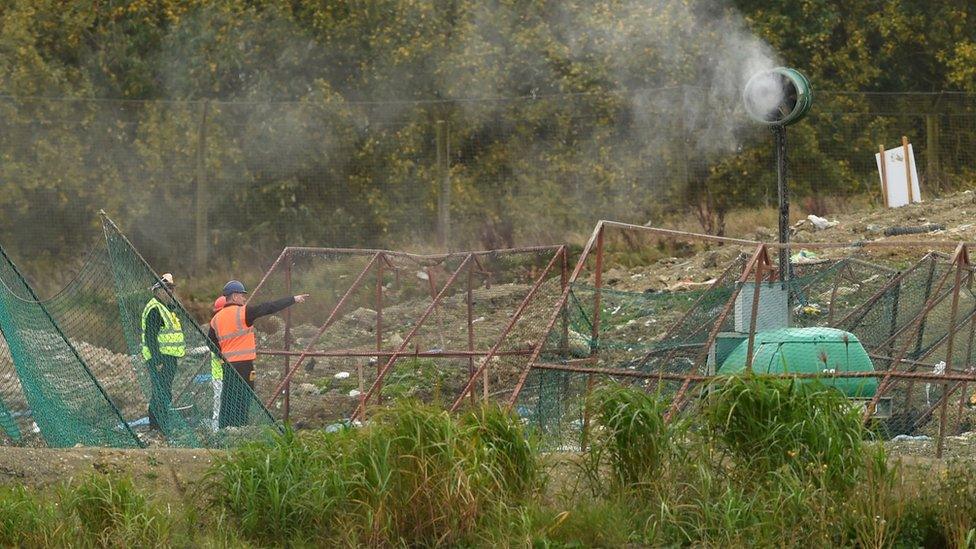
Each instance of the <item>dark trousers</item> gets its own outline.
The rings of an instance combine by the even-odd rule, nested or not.
[[[242,426],[249,424],[249,409],[254,397],[252,392],[254,387],[254,370],[253,361],[242,361],[223,365],[224,375],[219,414],[219,427],[236,426]]]
[[[172,409],[172,387],[177,369],[177,358],[162,354],[161,363],[155,364],[147,364],[151,386],[151,394],[148,413],[150,425],[159,427],[165,432],[174,427],[172,414],[176,413]]]

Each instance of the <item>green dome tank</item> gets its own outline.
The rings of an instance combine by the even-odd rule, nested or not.
[[[874,372],[874,366],[864,347],[853,334],[838,329],[816,327],[812,328],[787,328],[757,333],[754,342],[753,372],[764,374],[781,374],[785,373],[808,374],[821,374],[827,372]],[[874,377],[855,378],[825,378],[821,381],[826,385],[835,387],[849,397],[869,398],[874,396],[878,387],[878,380]],[[745,339],[729,355],[718,370],[718,375],[735,375],[745,371],[749,340]]]

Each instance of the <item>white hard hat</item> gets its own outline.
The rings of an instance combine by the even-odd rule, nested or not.
[[[159,289],[164,285],[170,288],[174,288],[176,286],[173,275],[170,273],[165,273],[159,278],[161,279],[152,286],[152,290]]]

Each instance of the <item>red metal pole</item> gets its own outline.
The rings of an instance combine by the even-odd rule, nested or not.
[[[291,338],[291,308],[288,308],[284,311],[285,315],[284,342],[285,350],[290,350]],[[292,291],[291,276],[291,259],[289,253],[286,248],[285,255],[285,283],[287,295],[293,295]],[[290,382],[286,381],[284,391],[284,409],[283,416],[286,423],[289,421],[290,411]],[[287,379],[290,368],[290,356],[285,355],[284,361],[283,379]]]
[[[602,309],[602,277],[603,269],[605,228],[601,228],[597,237],[595,267],[595,290],[591,345],[591,357],[597,357],[599,353],[600,324]],[[586,391],[584,399],[583,420],[581,439],[581,450],[585,450],[588,438],[590,418],[590,402],[592,391],[595,381],[594,374],[590,373],[588,377]]]
[[[323,351],[289,351],[274,349],[263,349],[257,351],[257,355],[278,356],[300,356],[304,354],[308,357],[342,357],[346,358],[355,357],[391,357],[396,352],[387,350],[378,351],[369,350],[346,349]],[[415,353],[418,358],[454,358],[483,357],[488,355],[491,351],[467,350],[447,350],[445,351],[428,351]],[[532,354],[532,349],[497,351],[493,356],[528,356]]]
[[[265,273],[261,280],[259,282],[253,289],[248,296],[249,301],[263,286],[270,276],[275,270],[281,261],[290,256],[290,248],[285,247],[273,263]]]
[[[473,314],[473,263],[467,273],[466,302],[468,346],[468,351],[474,351]],[[468,357],[468,374],[469,380],[473,375],[475,370],[473,357]],[[487,387],[487,377],[486,375],[485,382],[484,398],[487,401],[488,392]],[[471,403],[474,404],[474,391],[471,394]]]
[[[477,379],[488,367],[489,362],[496,356],[504,355],[499,349],[524,312],[528,305],[544,282],[546,277],[552,269],[561,252],[557,251],[537,279],[515,311],[512,317],[486,356],[481,362],[478,368],[469,379],[465,387],[456,398],[450,410],[453,413],[459,408],[466,394],[472,392]],[[551,327],[542,333],[541,340],[543,342]],[[538,356],[535,350],[529,352],[533,356]]]
[[[754,348],[757,321],[758,309],[762,284],[764,262],[760,259],[755,266],[755,279],[754,294],[752,300],[750,325],[748,337],[746,366],[749,373],[751,373],[753,368]]]
[[[569,283],[564,290],[557,303],[555,309],[548,322],[542,337],[535,347],[513,390],[507,405],[508,410],[513,408],[529,374],[545,343],[545,338],[553,328],[568,300],[570,289],[584,267],[590,251],[596,240],[596,235],[603,229],[603,220],[597,224],[580,257],[569,279]]]
[[[469,253],[453,273],[435,298],[427,308],[414,326],[378,373],[377,378],[371,387],[367,392],[361,404],[353,413],[351,419],[356,420],[364,413],[366,404],[377,390],[382,382],[385,376],[410,343],[412,339],[419,330],[458,277],[459,273],[467,267],[471,261],[473,256]]]
[[[272,407],[275,401],[301,365],[321,336],[341,315],[342,310],[346,303],[360,286],[368,273],[379,259],[379,254],[375,254],[354,281],[333,309],[326,321],[316,334],[310,341],[291,369],[286,377],[280,382],[267,402],[265,407],[269,409]]]
[[[947,343],[946,365],[942,372],[943,376],[954,367],[954,359],[953,355],[956,326],[956,318],[958,314],[958,309],[962,280],[963,268],[969,264],[967,248],[963,244],[955,260],[955,277],[952,296],[949,333],[954,335],[949,336]],[[942,382],[943,401],[940,410],[939,436],[937,444],[936,458],[941,459],[944,449],[948,399],[948,383]]]
[[[973,350],[974,336],[976,336],[976,315],[972,315],[969,320],[969,333],[965,363],[970,365],[973,355]],[[958,432],[963,412],[964,403],[967,399],[967,392],[968,384],[963,381],[961,388],[961,394],[958,407],[955,425],[955,430]],[[970,273],[969,284],[971,290],[973,278]],[[972,365],[968,366],[971,370]]]
[[[568,311],[562,307],[561,315],[562,319],[562,330],[560,342],[560,355],[564,358],[568,358],[568,336],[569,324]],[[569,270],[568,269],[568,251],[566,247],[561,247],[560,252],[556,252],[561,255],[560,288],[562,292],[566,292],[568,285]]]
[[[694,365],[695,369],[706,361],[708,353],[728,315],[732,310],[743,285],[748,279],[749,275],[760,261],[765,261],[768,265],[769,261],[766,245],[760,244],[743,271],[722,312],[716,320],[702,349],[696,358]],[[670,408],[665,417],[666,422],[678,411],[683,404],[683,398],[692,381],[690,372],[677,392]]]
[[[382,351],[383,339],[383,331],[382,316],[384,300],[383,299],[383,293],[384,263],[390,262],[384,253],[381,261],[377,263],[377,281],[375,293],[375,304],[377,313],[376,320],[376,351]],[[361,385],[360,390],[360,405],[365,406],[363,387]],[[382,402],[382,385],[377,389],[377,402]],[[379,361],[377,355],[376,365],[378,374],[379,366]]]
[[[890,377],[894,379],[912,379],[926,381],[940,382],[944,380],[972,382],[976,381],[976,373],[970,372],[938,375],[928,372],[905,372],[901,371],[889,372],[874,370],[870,371],[823,373],[796,373],[762,374],[762,377],[772,379],[853,379]],[[653,379],[661,377],[666,380],[675,381],[706,382],[714,379],[719,376],[694,375],[665,373],[652,373],[626,369],[588,367],[571,364],[559,364],[539,363],[532,366],[536,369],[581,373],[591,373],[602,375],[630,377],[644,379]]]

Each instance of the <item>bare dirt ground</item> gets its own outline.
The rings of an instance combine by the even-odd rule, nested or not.
[[[95,474],[114,474],[131,477],[142,489],[159,497],[175,501],[184,499],[187,494],[199,488],[200,482],[216,453],[208,450],[163,448],[135,449],[73,448],[61,449],[5,447],[0,451],[0,484],[11,486],[23,486],[33,489],[53,488]]]
[[[803,249],[803,243],[854,243],[872,241],[906,242],[915,241],[976,241],[976,192],[965,191],[952,195],[927,199],[923,202],[894,209],[877,207],[856,212],[824,216],[827,220],[838,224],[822,230],[816,229],[810,220],[794,218],[792,229],[793,253]],[[630,268],[612,264],[604,274],[604,283],[613,288],[626,291],[675,291],[701,289],[710,280],[720,275],[729,264],[745,247],[731,246],[713,247],[700,253],[665,255],[655,261]],[[776,227],[738,223],[741,229],[726,236],[768,242],[776,242]],[[932,226],[943,226],[945,228],[924,233],[895,236],[885,236],[885,230],[894,228]],[[926,250],[902,248],[886,251],[886,260],[918,259]],[[851,253],[852,249],[841,248],[833,250],[814,252],[822,259],[836,259]]]

